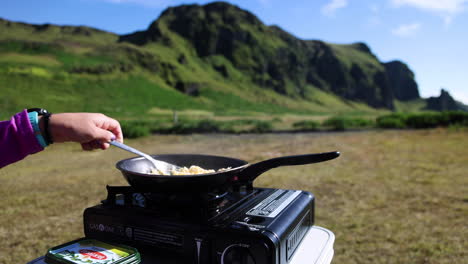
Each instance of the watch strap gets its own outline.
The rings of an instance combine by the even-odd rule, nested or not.
[[[43,114],[44,125],[45,139],[46,141],[49,145],[53,143],[53,142],[50,131],[49,126],[49,121],[52,114],[49,112],[47,112]]]
[[[44,149],[48,145],[45,140],[41,133],[39,126],[38,117],[38,112],[34,111],[28,113],[29,120],[33,129],[34,133],[35,136],[38,141],[38,142]]]
[[[52,114],[53,113],[51,113],[45,109],[41,108],[30,108],[26,110],[28,113],[35,112],[36,112],[38,116],[42,116],[44,127],[44,132],[43,136],[41,133],[41,135],[46,144],[46,146],[52,144],[53,142],[50,131],[49,126],[49,120]]]

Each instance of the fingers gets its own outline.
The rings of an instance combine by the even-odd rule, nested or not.
[[[103,148],[107,148],[106,143],[112,140],[116,140],[123,143],[123,135],[120,124],[117,120],[110,118],[104,115],[97,115],[94,121],[95,127],[93,130],[93,139],[97,139],[104,143]]]
[[[82,143],[81,145],[83,150],[89,151],[100,148],[100,146],[99,142],[95,141],[90,141],[92,142]]]
[[[111,137],[107,136],[105,139],[108,139],[104,142],[108,142],[113,138],[110,138],[114,136],[113,140],[116,140],[123,143],[123,135],[120,124],[117,120],[110,118],[104,115],[102,115],[103,120],[98,120],[103,122],[96,122],[96,127],[100,128],[109,132],[110,133],[106,135],[112,135]]]
[[[91,148],[90,143],[81,143],[82,149],[86,151],[88,151],[92,150],[92,146]]]
[[[99,128],[96,128],[93,134],[93,139],[105,143],[109,142],[113,140],[117,140],[117,137],[111,132],[107,130]]]
[[[108,142],[115,140],[120,141],[118,142],[123,142],[123,134],[120,125],[118,121],[101,114],[92,116],[94,117],[94,125],[91,129],[91,135],[92,140],[88,142],[82,144],[82,148],[85,150],[102,149],[104,150],[109,148],[110,146]]]
[[[117,120],[110,118],[109,119],[109,125],[108,130],[113,133],[114,136],[115,134],[115,140],[119,141],[119,142],[123,143],[123,135],[120,124],[119,123]]]
[[[93,141],[81,144],[83,150],[88,151],[94,150],[96,149],[100,149],[104,150],[110,147],[111,146],[107,143],[104,143],[98,140],[95,140]]]
[[[104,150],[108,149],[110,146],[110,144],[108,143],[101,143],[100,146],[101,149]]]

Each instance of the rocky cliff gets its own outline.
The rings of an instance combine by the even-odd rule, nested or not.
[[[407,65],[399,61],[392,61],[384,64],[385,68],[388,77],[389,85],[392,87],[395,98],[402,101],[407,101],[416,99],[420,98],[418,86],[414,78],[414,75]]]
[[[120,37],[120,41],[143,45],[158,42],[171,46],[178,45],[173,36],[175,34],[196,51],[196,56],[203,58],[214,56],[222,56],[228,59],[234,67],[240,70],[254,83],[265,89],[272,89],[282,95],[305,98],[309,96],[309,88],[314,87],[333,93],[345,99],[364,102],[373,107],[394,109],[393,99],[408,100],[420,97],[412,71],[404,63],[397,61],[382,64],[365,43],[358,43],[347,45],[338,45],[316,40],[302,40],[275,26],[266,26],[254,15],[233,5],[221,2],[204,5],[187,5],[170,8],[163,12],[159,18],[151,24],[147,30]],[[212,66],[227,77],[228,73],[225,68]]]
[[[461,107],[460,103],[456,102],[452,96],[445,90],[441,88],[441,92],[439,97],[429,97],[427,100],[427,109],[430,110],[441,111],[458,110],[462,110]]]

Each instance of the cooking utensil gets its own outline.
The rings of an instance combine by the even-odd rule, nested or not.
[[[326,161],[333,159],[339,156],[340,152],[328,152],[321,153],[279,157],[251,164],[243,160],[233,158],[218,156],[194,154],[177,154],[155,155],[153,157],[159,160],[180,166],[188,167],[192,165],[196,165],[206,169],[212,169],[217,172],[212,173],[189,175],[156,175],[148,173],[148,162],[143,158],[133,158],[120,161],[115,165],[122,173],[130,185],[138,189],[151,191],[192,192],[201,192],[212,191],[225,188],[237,183],[252,182],[261,174],[271,169],[281,166],[298,165],[302,165]],[[217,171],[224,167],[227,170]]]
[[[142,152],[134,148],[120,142],[113,140],[112,140],[109,144],[140,156],[151,162],[153,166],[158,172],[162,174],[166,174],[170,175],[172,170],[177,170],[181,169],[181,167],[162,161],[154,159],[154,158],[149,155]],[[148,167],[146,172],[149,173],[151,172],[153,168],[152,167]]]

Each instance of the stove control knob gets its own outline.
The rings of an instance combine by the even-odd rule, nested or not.
[[[221,264],[254,264],[256,263],[254,258],[248,247],[248,245],[238,244],[233,244],[235,245],[231,245],[225,249],[222,255],[221,260]]]

